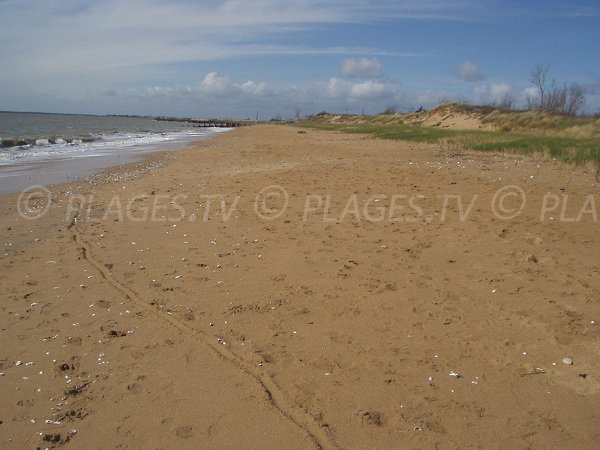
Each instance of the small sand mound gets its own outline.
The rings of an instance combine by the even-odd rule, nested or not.
[[[407,121],[410,123],[420,123],[423,125],[431,127],[467,130],[476,130],[480,129],[489,130],[493,130],[496,128],[491,124],[482,122],[482,116],[478,113],[469,113],[453,110],[450,108],[437,108],[429,112],[414,114],[415,117]]]

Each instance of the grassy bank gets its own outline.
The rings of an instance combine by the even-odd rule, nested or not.
[[[429,127],[417,124],[399,123],[390,124],[364,123],[332,123],[318,119],[300,123],[302,127],[339,131],[351,133],[363,133],[373,135],[378,138],[442,144],[458,150],[472,150],[486,152],[507,152],[527,155],[544,154],[561,161],[578,164],[584,164],[590,162],[595,164],[597,172],[600,172],[600,138],[564,136],[545,134],[535,132],[521,132],[474,130],[464,130]]]

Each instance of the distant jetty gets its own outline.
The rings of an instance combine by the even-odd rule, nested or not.
[[[213,118],[209,119],[197,118],[191,118],[169,117],[159,116],[154,119],[158,121],[181,122],[188,123],[195,127],[206,127],[229,128],[251,125],[256,123],[255,121],[247,119],[243,120],[237,120],[221,118],[217,119]]]

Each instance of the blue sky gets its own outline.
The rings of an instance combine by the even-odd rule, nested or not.
[[[586,112],[600,112],[600,2],[587,0],[561,1],[438,0],[372,1],[348,0],[260,1],[124,0],[89,1],[85,0],[0,0],[0,110],[202,116],[261,117],[291,117],[296,113],[335,112],[376,113],[393,104],[403,111],[447,101],[491,103],[510,95],[519,106],[532,91],[528,75],[537,63],[550,65],[550,77],[561,83],[579,83],[587,89]]]

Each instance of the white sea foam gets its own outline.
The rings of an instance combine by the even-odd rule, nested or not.
[[[209,135],[213,133],[228,131],[228,128],[196,128],[179,131],[144,133],[118,133],[107,135],[96,135],[92,136],[95,140],[91,142],[84,142],[80,139],[74,139],[70,143],[61,138],[52,139],[52,143],[49,139],[42,138],[36,139],[34,145],[29,144],[18,147],[0,148],[0,165],[5,165],[73,157],[82,158],[100,156],[110,154],[118,154],[124,151],[135,151],[137,147],[141,148],[154,147],[160,151],[160,144],[184,143],[198,137]]]

